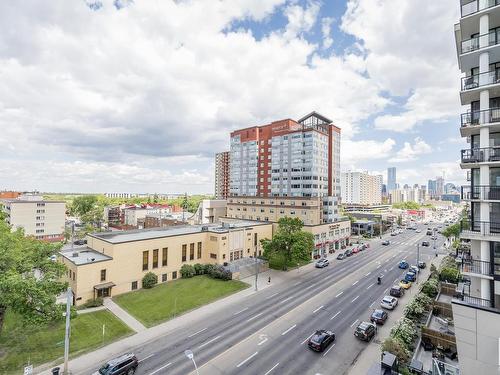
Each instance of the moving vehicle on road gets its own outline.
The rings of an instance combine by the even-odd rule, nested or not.
[[[423,241],[422,244],[423,247],[429,247],[430,245],[431,244],[427,241]]]
[[[405,289],[398,285],[395,285],[391,287],[390,292],[390,296],[401,298],[404,294]]]
[[[416,281],[416,274],[413,272],[407,272],[405,275],[405,280],[408,281],[412,282]]]
[[[392,296],[384,296],[384,297],[381,301],[381,307],[387,309],[392,310],[396,307],[398,303],[398,299]]]
[[[422,269],[426,268],[426,263],[423,261],[419,261],[417,265],[418,267],[418,268]]]
[[[433,236],[432,235],[431,240],[437,240],[437,236]]]
[[[403,288],[405,289],[409,289],[410,288],[412,284],[411,281],[410,281],[403,279],[401,280],[399,285]]]
[[[369,341],[375,336],[376,331],[376,327],[373,323],[362,321],[356,328],[354,332],[355,336],[360,339],[368,342]]]
[[[391,232],[390,236],[391,235],[392,236],[396,236],[397,234],[397,232]]]
[[[421,230],[420,229],[416,229],[415,232],[417,233],[421,233]]]
[[[325,348],[329,346],[335,339],[335,335],[332,331],[326,330],[317,330],[310,338],[308,343],[308,347],[315,351],[321,352],[325,350]]]
[[[130,375],[134,374],[137,368],[139,363],[137,357],[132,353],[127,353],[111,360],[106,363],[96,372],[92,375],[120,375],[125,374]]]
[[[315,263],[315,267],[318,268],[323,268],[328,266],[329,264],[329,263],[328,259],[324,258],[319,260]]]
[[[382,243],[382,245],[386,246],[390,245],[390,241],[388,240],[384,240]]]
[[[343,253],[339,253],[336,259],[341,260],[345,259],[346,257],[347,256]]]
[[[353,253],[351,249],[349,249],[345,251],[345,253],[346,257],[350,257]]]
[[[431,230],[427,230],[426,235],[428,236],[432,236],[432,231]]]
[[[372,323],[379,324],[383,325],[387,319],[388,317],[388,313],[381,309],[375,309],[371,315],[370,319]]]
[[[409,266],[408,262],[405,260],[401,260],[398,267],[401,269],[407,269]]]

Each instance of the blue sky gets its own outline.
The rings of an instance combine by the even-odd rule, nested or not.
[[[213,154],[229,147],[229,131],[243,127],[263,124],[287,117],[296,119],[313,110],[323,113],[342,128],[342,168],[384,173],[388,166],[398,168],[398,182],[426,184],[427,179],[444,174],[447,181],[462,183],[466,174],[458,168],[459,150],[468,146],[459,136],[459,114],[464,111],[458,101],[459,79],[452,25],[458,20],[458,3],[454,0],[348,0],[313,0],[169,1],[83,0],[78,3],[57,0],[43,5],[35,1],[15,5],[8,2],[0,4],[0,124],[4,133],[0,140],[0,155],[5,162],[0,167],[0,189],[82,192],[115,191],[209,193],[213,191]]]

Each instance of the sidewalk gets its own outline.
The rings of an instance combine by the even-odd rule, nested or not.
[[[113,314],[119,319],[136,332],[141,332],[146,330],[146,327],[131,315],[114,302],[111,298],[105,298],[103,302],[104,307],[105,307]]]
[[[349,370],[348,374],[356,375],[359,374],[367,374],[371,367],[378,364],[378,368],[380,367],[381,349],[381,344],[389,335],[392,328],[396,321],[402,317],[405,305],[418,293],[421,285],[429,276],[431,264],[435,264],[436,268],[447,254],[441,254],[437,257],[433,257],[425,269],[421,270],[419,277],[419,284],[411,287],[400,300],[398,305],[394,311],[389,312],[389,316],[384,325],[378,327],[378,333],[374,340],[366,347],[353,365]]]

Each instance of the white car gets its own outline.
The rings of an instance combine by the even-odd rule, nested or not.
[[[418,229],[417,228],[416,233],[421,233],[421,231],[422,230]]]
[[[398,303],[398,299],[395,297],[389,296],[385,296],[382,300],[380,305],[382,306],[380,307],[387,309],[392,310],[396,307]]]

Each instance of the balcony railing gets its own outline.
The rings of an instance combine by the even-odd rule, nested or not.
[[[500,221],[496,222],[497,221],[483,221],[467,219],[463,219],[460,223],[460,228],[462,233],[470,233],[484,235],[500,235]]]
[[[500,161],[500,147],[489,147],[485,148],[475,148],[471,149],[461,150],[461,163],[470,163],[489,162],[493,162]]]
[[[480,35],[461,42],[461,54],[470,52],[498,44],[500,41],[498,37],[497,39],[497,35],[495,31]]]
[[[464,17],[478,12],[491,7],[498,5],[500,2],[500,0],[473,0],[461,6],[461,17]]]
[[[492,262],[463,258],[462,257],[462,262],[460,266],[461,272],[479,274],[489,276],[493,276],[493,269]]]
[[[473,89],[491,84],[500,83],[500,74],[495,70],[486,72],[465,77],[462,78],[462,91],[472,90]]]
[[[496,122],[500,122],[500,108],[493,108],[485,110],[479,111],[474,111],[461,114],[461,126],[463,127],[476,126],[482,124],[487,124]]]
[[[464,295],[460,297],[461,300],[471,305],[472,305],[491,308],[492,306],[491,301],[486,299],[484,299],[477,297],[473,297],[468,295]]]
[[[461,199],[466,200],[500,200],[500,186],[482,185],[475,185],[471,186],[461,186]]]

